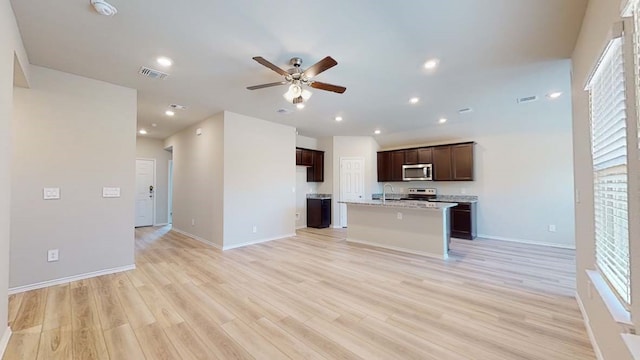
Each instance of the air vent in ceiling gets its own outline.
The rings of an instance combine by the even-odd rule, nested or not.
[[[281,109],[276,110],[277,113],[282,114],[284,115],[292,113],[290,112],[292,111],[284,108],[279,108]]]
[[[173,109],[182,110],[186,110],[187,108],[187,107],[182,105],[176,104],[170,104],[169,107]]]
[[[139,71],[139,74],[154,79],[158,79],[162,80],[166,79],[169,75],[169,74],[153,69],[142,66]]]
[[[464,109],[459,109],[458,112],[459,114],[463,114],[472,112],[474,110],[471,108],[462,108]]]
[[[519,98],[517,99],[517,103],[525,103],[532,102],[538,100],[538,97],[534,95],[535,96],[531,96]]]

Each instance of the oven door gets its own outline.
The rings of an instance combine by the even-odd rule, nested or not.
[[[403,165],[403,181],[427,181],[432,180],[432,164],[420,164],[418,165]]]

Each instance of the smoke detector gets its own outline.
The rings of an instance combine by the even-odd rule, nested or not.
[[[112,16],[116,14],[117,13],[117,9],[115,7],[103,0],[90,0],[90,4],[94,7],[95,11],[100,14],[106,16]]]

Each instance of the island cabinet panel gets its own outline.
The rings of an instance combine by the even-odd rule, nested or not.
[[[421,148],[416,150],[417,152],[417,163],[420,164],[431,164],[433,161],[433,149],[431,148]]]
[[[404,158],[404,164],[410,165],[421,164],[421,162],[419,162],[419,158],[418,149],[409,149],[404,151],[405,160]]]
[[[403,171],[402,167],[404,164],[405,153],[404,150],[399,150],[391,152],[391,177],[389,181],[403,181]]]
[[[469,181],[473,180],[474,165],[473,162],[473,153],[474,143],[467,143],[469,144],[451,145],[451,158],[452,176],[452,180],[461,181]]]
[[[452,180],[451,157],[451,146],[438,146],[433,148],[433,181],[447,181]]]
[[[307,168],[307,182],[324,182],[324,151],[311,151],[311,166]]]
[[[384,182],[391,181],[391,152],[377,152],[377,166],[378,182]]]
[[[451,236],[457,238],[472,240],[476,238],[476,223],[477,225],[476,216],[476,203],[459,203],[458,205],[450,209],[451,221]]]

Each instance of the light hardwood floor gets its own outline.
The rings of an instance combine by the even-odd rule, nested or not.
[[[595,359],[574,297],[574,251],[487,240],[453,240],[450,259],[445,261],[345,243],[345,230],[303,229],[294,237],[222,252],[164,228],[136,229],[136,270],[13,295],[10,299],[9,320],[14,333],[5,354],[4,359],[288,359],[533,359],[556,360]]]

